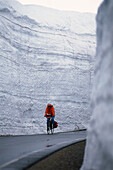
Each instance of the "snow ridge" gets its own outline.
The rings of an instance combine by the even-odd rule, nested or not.
[[[54,10],[38,6],[24,6],[14,0],[10,0],[10,5],[8,0],[0,0],[0,45],[1,49],[0,58],[0,111],[1,109],[0,118],[0,135],[9,134],[23,134],[46,133],[46,120],[43,116],[47,103],[53,103],[56,111],[56,119],[60,125],[56,131],[64,131],[73,130],[77,128],[82,128],[86,127],[90,118],[89,106],[90,96],[89,88],[91,90],[93,75],[93,67],[95,52],[95,28],[93,28],[94,24],[93,20],[95,16],[91,14],[82,14],[81,13],[65,12]],[[87,23],[87,29],[84,20],[84,15],[88,18]],[[32,11],[37,10],[38,12],[34,15]],[[49,17],[53,14],[53,18]]]

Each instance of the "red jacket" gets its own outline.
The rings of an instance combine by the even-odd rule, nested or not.
[[[55,114],[55,110],[53,106],[54,105],[48,104],[45,111],[45,115],[43,116],[48,117],[52,117],[53,116],[54,118]]]

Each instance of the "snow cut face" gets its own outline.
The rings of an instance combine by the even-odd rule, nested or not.
[[[93,74],[93,66],[95,51],[95,31],[91,29],[91,22],[92,24],[95,16],[91,14],[87,14],[88,19],[87,26],[87,32],[85,27],[82,32],[80,31],[84,26],[84,15],[77,13],[62,12],[45,8],[32,6],[23,6],[15,1],[13,1],[9,4],[7,0],[0,2],[0,45],[1,49],[0,56],[0,97],[1,123],[0,134],[23,134],[44,133],[46,130],[46,121],[43,117],[47,102],[53,103],[56,111],[56,119],[60,125],[56,131],[67,131],[85,127],[90,119],[89,104],[90,99],[89,98],[92,84]],[[35,7],[39,12],[35,18],[32,12]],[[51,13],[54,17],[54,23],[51,17]],[[43,19],[46,14],[46,20]],[[77,25],[74,25],[75,19]]]
[[[94,76],[95,82],[93,86],[93,91],[91,101],[91,108],[93,115],[90,123],[87,143],[84,161],[83,165],[81,169],[82,170],[88,170],[92,169],[99,170],[109,170],[113,169],[113,137],[112,133],[113,129],[113,47],[112,49],[113,41],[113,19],[112,21],[113,15],[113,0],[108,0],[110,1],[104,1],[101,5],[98,11],[97,18],[97,48],[96,55],[95,72]]]

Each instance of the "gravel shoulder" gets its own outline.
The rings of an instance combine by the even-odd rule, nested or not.
[[[79,142],[64,148],[52,154],[44,159],[43,159],[39,162],[35,164],[29,168],[26,169],[28,170],[56,170],[54,169],[63,170],[79,170],[81,166],[83,161],[84,153],[86,142],[87,141],[81,141],[83,142]]]

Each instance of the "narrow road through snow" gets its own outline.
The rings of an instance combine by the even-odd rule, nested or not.
[[[57,133],[53,135],[42,134],[38,135],[20,136],[10,137],[0,137],[0,169],[17,169],[22,169],[36,162],[50,154],[64,147],[69,145],[83,140],[86,139],[86,131],[78,131],[76,132],[58,133]]]

